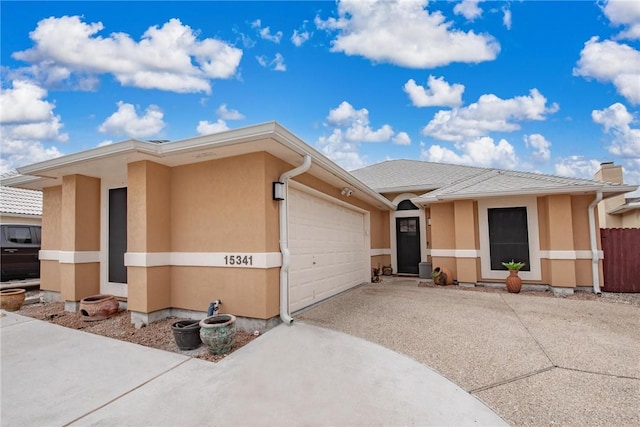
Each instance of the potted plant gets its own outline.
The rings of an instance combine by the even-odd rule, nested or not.
[[[448,268],[444,267],[436,267],[432,273],[432,277],[435,284],[444,286],[453,284],[453,276]]]
[[[506,282],[507,290],[512,293],[519,293],[521,289],[522,285],[522,281],[518,274],[519,270],[525,266],[525,263],[521,262],[516,262],[512,259],[511,261],[507,262],[502,262],[502,265],[508,269],[510,275],[506,278]]]

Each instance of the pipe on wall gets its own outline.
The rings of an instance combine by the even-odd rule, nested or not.
[[[280,271],[280,318],[286,324],[291,324],[294,319],[290,316],[288,304],[289,288],[288,273],[290,262],[290,253],[288,245],[288,220],[287,216],[288,206],[288,180],[293,177],[301,174],[307,171],[311,165],[311,155],[305,155],[303,162],[300,166],[286,172],[281,175],[279,181],[284,184],[285,193],[283,199],[279,201],[279,226],[280,248],[282,256],[282,263]]]
[[[595,221],[595,211],[599,202],[603,199],[603,193],[599,190],[596,194],[596,198],[590,203],[588,210],[589,229],[590,237],[590,243],[592,255],[592,268],[593,290],[595,294],[601,294],[601,291],[599,283],[599,258],[597,242],[597,233]]]

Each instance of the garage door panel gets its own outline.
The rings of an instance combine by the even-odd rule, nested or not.
[[[290,310],[295,311],[369,280],[369,250],[365,230],[365,217],[363,213],[299,190],[289,188],[289,246],[291,254],[291,261],[289,277],[290,291]]]

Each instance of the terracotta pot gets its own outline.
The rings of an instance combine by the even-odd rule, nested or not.
[[[228,314],[215,314],[200,321],[200,337],[202,342],[208,346],[210,353],[215,355],[228,353],[231,350],[234,338],[236,334],[235,316]]]
[[[432,276],[435,284],[440,285],[453,285],[453,276],[451,272],[448,268],[444,267],[436,267],[433,271]]]
[[[88,321],[93,321],[102,320],[107,318],[118,312],[119,304],[115,296],[99,294],[100,295],[95,295],[84,298],[80,301],[79,311],[83,320]]]
[[[510,275],[506,279],[506,284],[508,292],[513,293],[519,293],[521,289],[522,285],[522,281],[518,274],[518,270],[509,270]]]
[[[16,311],[20,309],[24,302],[26,293],[26,289],[8,289],[0,291],[0,308],[4,309],[8,311]]]

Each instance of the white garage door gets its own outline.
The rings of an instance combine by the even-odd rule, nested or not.
[[[289,210],[289,246],[291,257],[289,272],[289,306],[291,313],[362,283],[370,280],[370,256],[367,224],[364,213],[327,199],[290,187],[288,192]]]

